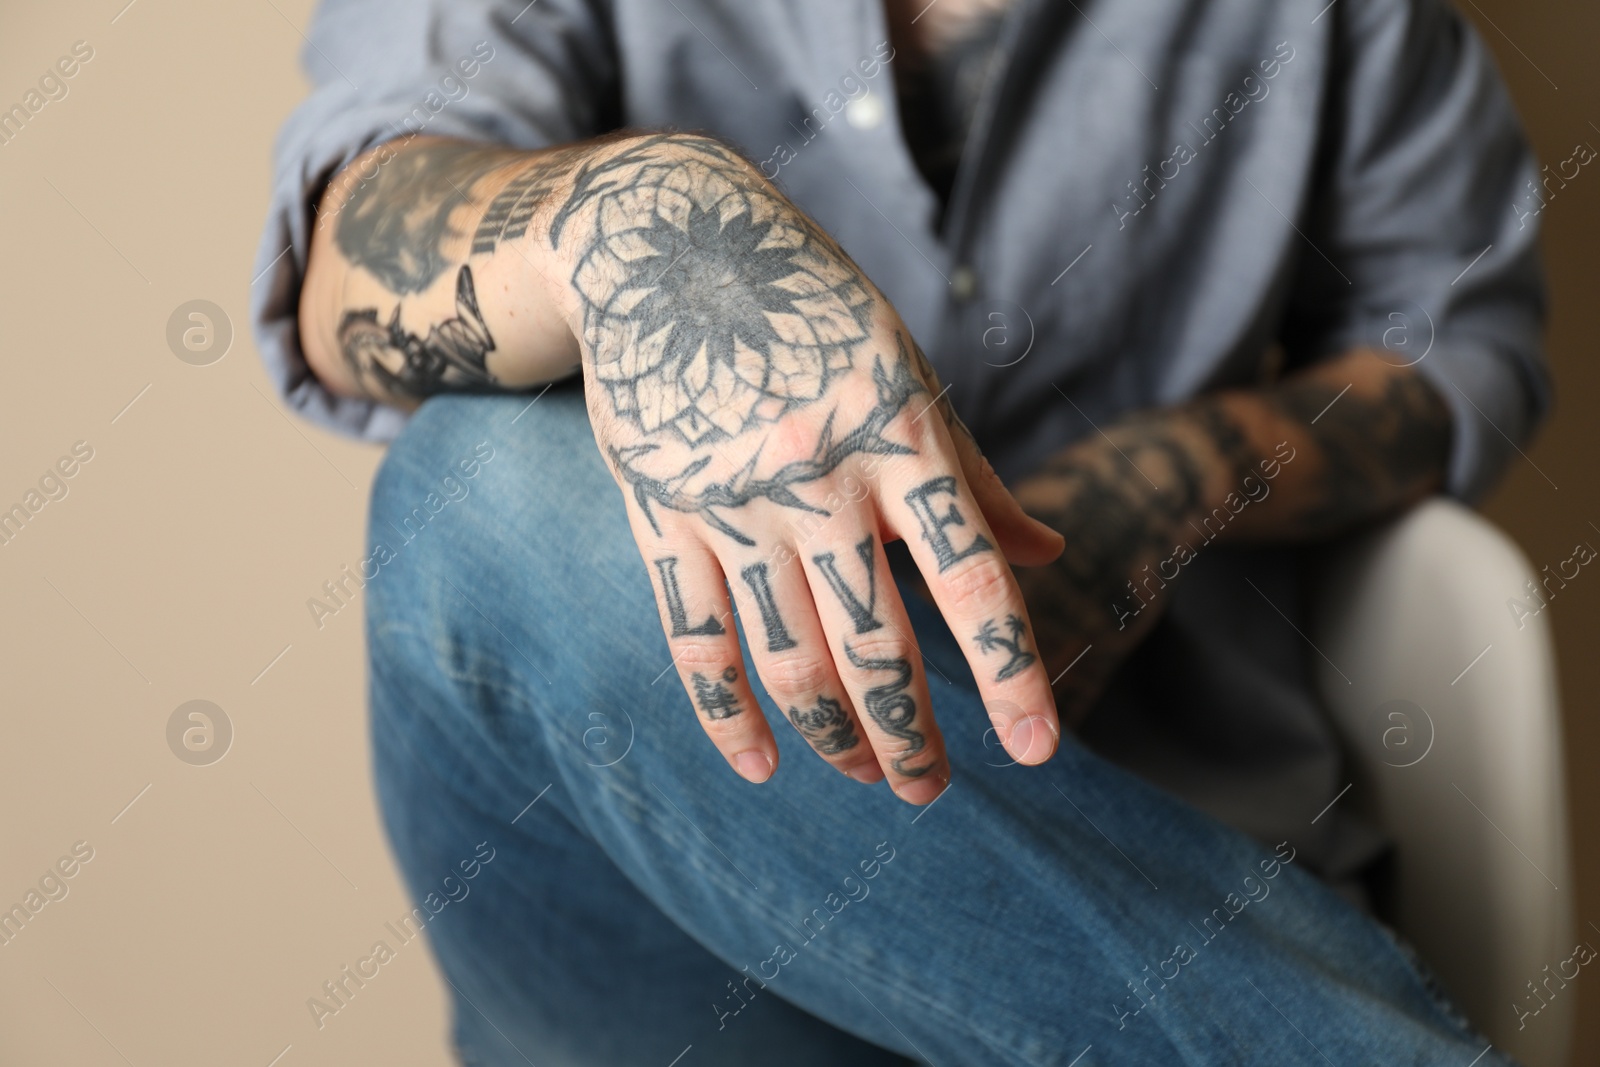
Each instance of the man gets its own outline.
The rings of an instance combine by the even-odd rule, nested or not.
[[[1485,490],[1546,406],[1534,233],[1511,210],[1534,168],[1483,47],[1439,0],[1049,4],[1046,0],[443,3],[329,2],[311,28],[306,59],[320,86],[285,128],[256,326],[268,363],[293,406],[325,423],[395,442],[375,486],[367,582],[376,771],[390,833],[456,998],[456,1039],[465,1063],[1095,1063],[1468,1062],[1483,1049],[1387,934],[1347,902],[1383,843],[1336,808],[1312,825],[1342,779],[1337,745],[1311,694],[1297,575],[1304,548],[1442,490],[1470,499]],[[440,880],[483,841],[495,850],[459,906],[434,911]]]

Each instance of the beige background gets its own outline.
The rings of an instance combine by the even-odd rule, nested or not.
[[[313,627],[304,601],[361,552],[364,501],[379,453],[286,418],[259,371],[246,326],[251,264],[266,200],[272,134],[304,90],[293,63],[310,0],[11,2],[0,12],[0,107],[10,107],[78,39],[94,47],[94,57],[0,154],[0,312],[9,378],[0,405],[0,510],[14,504],[75,441],[88,441],[95,456],[0,556],[4,737],[0,744],[0,904],[10,907],[77,841],[88,841],[95,857],[0,955],[0,1064],[112,1065],[417,1063],[447,1062],[442,986],[420,944],[405,949],[319,1032],[305,1000],[383,936],[382,924],[407,908],[379,831],[365,753],[360,617],[352,609]],[[1545,212],[1555,311],[1550,345],[1563,400],[1556,419],[1529,454],[1559,490],[1521,461],[1487,509],[1540,565],[1561,560],[1600,523],[1593,349],[1600,277],[1600,173],[1587,169]],[[1565,159],[1580,139],[1600,144],[1600,13],[1594,5],[1538,0],[1464,2],[1499,57],[1544,160]],[[1593,708],[1600,685],[1600,580],[1578,581],[1553,604],[1566,704],[1582,918],[1600,922],[1600,781],[1591,770],[1600,748]],[[236,731],[230,752],[212,767],[187,766],[167,748],[165,724],[177,705],[201,697],[222,706]],[[196,297],[220,303],[237,331],[230,352],[211,367],[180,363],[164,341],[169,314]],[[1586,972],[1574,985],[1588,1016],[1576,1063],[1600,1063],[1600,977]]]

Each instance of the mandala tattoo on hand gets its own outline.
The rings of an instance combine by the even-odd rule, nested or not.
[[[853,346],[865,340],[874,300],[855,267],[802,215],[749,173],[749,166],[709,139],[646,138],[576,176],[571,200],[553,222],[552,241],[579,206],[593,206],[593,231],[572,280],[584,303],[584,339],[591,352],[595,377],[607,388],[615,411],[645,435],[668,428],[689,444],[733,438],[757,423],[774,421],[793,408],[820,398],[833,378],[851,367]]]

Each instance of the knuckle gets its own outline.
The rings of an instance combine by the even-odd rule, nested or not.
[[[812,655],[790,655],[775,657],[761,665],[760,672],[770,691],[807,696],[829,689],[833,673],[831,665]]]
[[[673,650],[678,670],[687,678],[693,674],[718,675],[729,668],[736,669],[738,664],[735,654],[731,654],[727,646],[720,642],[680,641]]]
[[[950,596],[963,605],[965,609],[974,613],[991,612],[1013,599],[1013,581],[1009,568],[993,553],[986,554],[940,578]]]
[[[845,642],[846,654],[845,659],[860,670],[881,668],[861,668],[862,663],[880,663],[905,659],[915,666],[919,659],[916,647],[905,637],[890,628],[852,637]]]
[[[907,443],[920,455],[938,455],[946,449],[940,432],[943,428],[943,415],[933,397],[933,393],[918,395],[904,408],[905,414],[897,431],[908,439]]]

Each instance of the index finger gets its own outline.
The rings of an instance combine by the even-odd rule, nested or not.
[[[1060,737],[1059,720],[1047,672],[1037,648],[1020,588],[965,480],[958,472],[897,483],[882,505],[910,550],[943,617],[962,646],[989,715],[1009,753],[1022,764],[1036,765],[1053,755]]]

